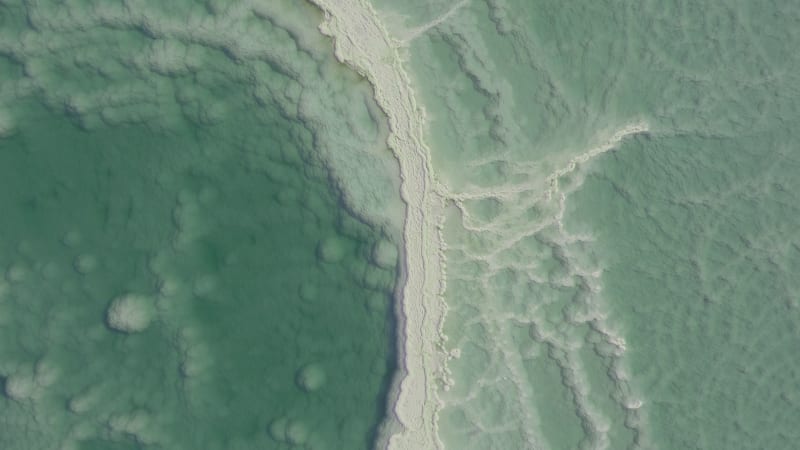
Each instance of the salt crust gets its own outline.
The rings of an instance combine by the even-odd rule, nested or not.
[[[403,231],[404,245],[401,266],[403,277],[397,303],[399,334],[398,352],[401,372],[391,395],[393,419],[401,425],[399,430],[388,422],[377,444],[379,448],[402,449],[440,449],[444,447],[438,437],[437,416],[442,404],[437,394],[437,380],[442,378],[446,356],[443,350],[442,323],[446,308],[442,295],[444,284],[443,246],[441,238],[443,198],[435,192],[428,150],[423,142],[424,114],[415,101],[409,78],[402,66],[396,43],[392,40],[370,4],[362,0],[311,0],[326,13],[320,31],[334,39],[336,57],[369,80],[374,89],[375,99],[388,118],[390,128],[389,145],[399,162],[402,180],[401,196],[407,208]]]
[[[445,336],[442,327],[447,308],[443,295],[445,288],[445,245],[442,235],[445,200],[458,202],[471,198],[483,198],[487,193],[452,193],[436,182],[430,160],[430,153],[423,140],[425,121],[424,110],[417,105],[412,87],[398,51],[413,35],[401,40],[392,39],[371,4],[364,0],[310,0],[326,14],[319,30],[334,40],[336,58],[349,66],[369,81],[373,87],[376,101],[388,118],[391,133],[387,143],[399,161],[402,181],[401,196],[407,207],[403,234],[404,246],[401,262],[402,276],[397,303],[399,334],[398,352],[401,371],[390,395],[393,417],[385,425],[376,447],[395,450],[440,449],[445,448],[438,435],[437,418],[443,405],[436,391],[448,384],[446,360],[458,356],[444,351]],[[577,166],[613,149],[626,137],[651,131],[645,120],[625,125],[614,133],[603,143],[569,160],[565,167],[550,174],[540,188],[544,198],[548,199],[557,194],[560,210],[556,219],[560,228],[566,194],[559,191],[559,178],[575,170]],[[501,197],[531,188],[518,186],[491,190],[491,197]],[[463,2],[451,9],[445,16],[450,16]]]

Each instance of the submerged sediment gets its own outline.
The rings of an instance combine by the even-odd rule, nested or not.
[[[97,2],[91,1],[0,2],[0,176],[5,185],[0,201],[0,377],[0,449],[60,448],[67,450],[94,448],[246,449],[297,446],[314,449],[367,447],[380,419],[395,362],[391,296],[396,282],[397,240],[402,221],[397,163],[386,148],[387,129],[367,83],[334,59],[327,38],[315,29],[322,15],[314,6],[292,0],[217,2]]]
[[[798,341],[789,330],[797,320],[796,284],[789,274],[798,261],[786,231],[797,227],[791,197],[796,169],[793,96],[797,61],[787,49],[798,37],[786,31],[800,10],[751,9],[745,4],[671,10],[646,4],[632,8],[587,1],[564,8],[524,0],[453,1],[317,0],[327,14],[323,31],[336,39],[337,57],[370,80],[392,129],[390,141],[403,169],[403,195],[409,211],[405,226],[407,280],[398,303],[404,366],[398,377],[394,415],[403,427],[384,429],[385,443],[424,449],[426,444],[462,449],[510,448],[543,449],[678,448],[700,444],[708,448],[786,448],[793,439],[792,372],[779,356]],[[424,321],[429,304],[445,315],[440,330]],[[434,284],[420,265],[436,257],[440,277]],[[429,287],[447,285],[440,299]],[[717,414],[722,409],[732,411],[735,422]],[[438,240],[425,236],[439,224]]]

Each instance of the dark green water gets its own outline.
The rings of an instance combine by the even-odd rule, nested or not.
[[[0,446],[4,449],[209,449],[368,448],[385,411],[384,398],[394,366],[391,296],[395,283],[394,254],[385,228],[370,226],[346,211],[320,155],[321,132],[296,114],[300,86],[280,59],[256,58],[247,63],[198,37],[168,21],[129,26],[96,13],[90,21],[78,8],[92,2],[67,4],[0,4],[4,55],[1,59],[4,132],[0,142],[0,268],[0,373],[4,395],[0,397]],[[248,12],[240,25],[271,47],[298,45],[286,31]],[[136,65],[159,45],[174,48],[161,69]],[[296,59],[335,73],[336,68],[297,49]],[[173,5],[158,14],[199,14],[194,5]]]

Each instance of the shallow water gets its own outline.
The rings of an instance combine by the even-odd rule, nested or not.
[[[798,343],[797,291],[794,273],[798,255],[795,230],[800,224],[796,199],[798,96],[796,21],[800,12],[790,3],[570,2],[491,0],[397,5],[392,2],[372,2],[396,39],[427,119],[427,137],[436,176],[450,205],[445,215],[447,334],[450,373],[441,386],[440,434],[447,448],[791,448],[798,438],[792,426],[800,417],[798,367],[791,356]]]
[[[396,363],[391,298],[395,284],[397,257],[395,221],[403,219],[394,190],[397,178],[368,87],[331,58],[329,43],[313,29],[320,17],[313,9],[296,4],[196,3],[139,3],[126,9],[107,2],[4,3],[0,5],[2,58],[0,164],[0,264],[3,276],[0,286],[0,448],[133,449],[369,448],[385,412],[385,398]],[[358,196],[359,171],[349,170],[350,186],[333,184],[331,176],[356,158],[370,162],[371,201]],[[326,156],[335,146],[337,158]]]
[[[423,415],[438,405],[438,437],[447,449],[792,448],[798,440],[800,369],[792,356],[800,340],[797,271],[800,266],[798,179],[798,8],[788,2],[657,2],[474,0],[366,1],[355,5],[374,8],[397,48],[372,62],[407,72],[411,85],[372,86],[334,59],[331,42],[316,28],[326,18],[309,5],[288,0],[211,2],[129,2],[55,1],[0,3],[0,203],[6,218],[0,222],[0,343],[0,373],[3,383],[0,442],[4,448],[368,448],[403,429],[390,411],[399,406]],[[423,363],[447,359],[447,367],[422,367],[424,405],[397,403],[399,382],[410,366],[398,356],[411,342]],[[402,305],[391,307],[394,289],[411,274],[422,275],[420,297],[401,299],[422,312],[421,324],[408,320]],[[399,244],[416,231],[414,261],[446,269],[443,280],[427,267],[404,267]],[[447,306],[442,343],[430,331],[440,287]],[[398,95],[402,115],[381,103],[373,89]],[[404,217],[400,180],[420,182],[402,192],[417,216]],[[425,145],[408,132],[424,112]],[[439,230],[443,248],[426,248]]]

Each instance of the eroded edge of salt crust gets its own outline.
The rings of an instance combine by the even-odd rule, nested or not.
[[[376,101],[388,118],[391,132],[387,143],[399,161],[402,181],[401,196],[406,206],[403,235],[404,245],[401,268],[403,272],[397,302],[399,365],[402,371],[396,377],[390,397],[392,417],[388,418],[375,446],[390,449],[442,449],[443,445],[438,436],[437,417],[442,405],[437,393],[437,380],[442,380],[445,369],[446,356],[443,350],[442,324],[446,309],[442,294],[444,287],[444,250],[441,237],[443,198],[435,192],[429,151],[423,140],[425,117],[415,100],[414,93],[395,46],[371,5],[363,0],[309,0],[326,13],[319,30],[334,40],[336,58],[352,68],[372,84]]]

